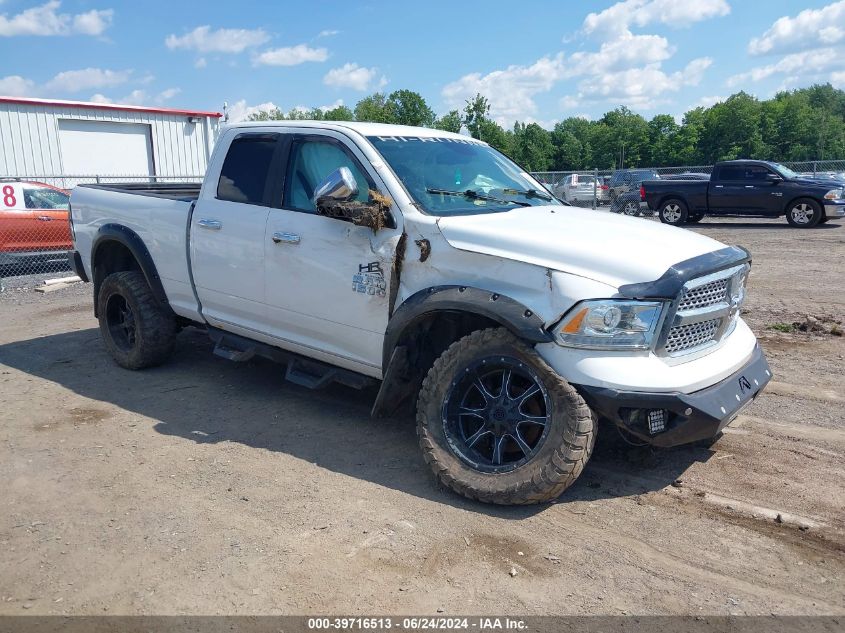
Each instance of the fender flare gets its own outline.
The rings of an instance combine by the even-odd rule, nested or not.
[[[371,412],[372,416],[378,418],[393,414],[403,402],[414,394],[419,384],[403,377],[409,367],[408,348],[400,343],[404,333],[418,321],[432,314],[440,312],[460,312],[483,316],[505,327],[517,336],[532,343],[550,342],[554,337],[545,330],[543,321],[531,310],[521,303],[504,295],[475,287],[451,285],[429,287],[416,293],[403,302],[392,315],[386,330],[383,349],[383,379]]]
[[[119,224],[111,223],[100,227],[93,241],[91,251],[91,265],[92,275],[95,285],[94,291],[95,295],[95,311],[96,309],[96,298],[102,278],[98,280],[95,272],[97,264],[96,258],[99,248],[109,242],[116,242],[127,248],[138,264],[156,300],[163,306],[169,307],[169,302],[164,290],[163,285],[150,252],[139,235],[129,228]]]
[[[389,322],[386,330],[383,351],[383,368],[386,372],[393,351],[405,330],[416,321],[433,312],[468,312],[489,318],[507,328],[517,336],[533,343],[549,342],[553,340],[553,336],[545,330],[543,320],[523,304],[505,295],[470,286],[445,285],[435,286],[419,291],[404,301],[395,311]]]

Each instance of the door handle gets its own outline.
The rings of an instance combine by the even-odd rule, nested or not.
[[[43,216],[43,215],[37,217],[37,220],[42,221],[52,221],[53,218],[49,216]]]
[[[222,227],[222,222],[217,220],[209,219],[200,219],[197,224],[201,227],[212,230],[220,230]]]
[[[300,236],[296,234],[285,232],[274,232],[272,236],[273,242],[277,244],[283,243],[288,244],[299,244],[301,240]]]
[[[748,189],[753,189],[756,188],[752,185],[746,185],[745,188]]]
[[[723,188],[723,185],[714,185],[715,188]]]

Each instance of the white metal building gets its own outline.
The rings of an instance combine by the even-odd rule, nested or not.
[[[221,113],[162,108],[13,97],[0,97],[0,177],[31,176],[194,176],[204,174],[219,128]]]

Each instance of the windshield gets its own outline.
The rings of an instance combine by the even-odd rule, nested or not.
[[[538,182],[498,151],[472,138],[372,136],[367,139],[373,144],[403,184],[410,195],[424,212],[440,216],[486,213],[509,210],[515,207],[558,203]]]
[[[786,167],[781,164],[773,163],[772,165],[784,176],[789,179],[801,178],[799,174]]]

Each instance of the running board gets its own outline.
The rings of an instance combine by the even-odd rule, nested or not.
[[[358,373],[315,360],[269,345],[214,328],[208,327],[208,335],[216,343],[213,354],[235,362],[243,362],[258,356],[286,365],[285,380],[310,389],[318,389],[335,382],[357,389],[361,389],[376,384],[376,380]]]

